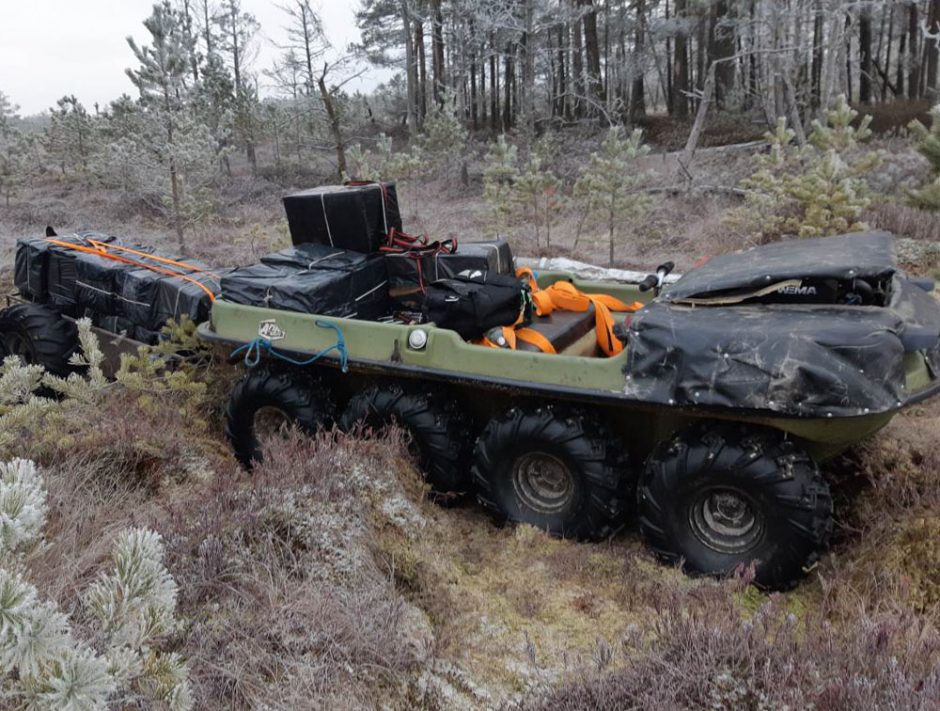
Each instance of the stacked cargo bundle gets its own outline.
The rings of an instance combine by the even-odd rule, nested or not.
[[[221,279],[221,294],[223,299],[235,303],[331,316],[372,320],[380,318],[388,312],[386,268],[381,254],[365,254],[314,243],[305,243],[263,257],[258,264],[232,270]]]
[[[425,240],[410,238],[403,240],[392,234],[389,245],[383,248],[389,279],[389,294],[396,304],[409,310],[420,310],[429,284],[441,279],[450,279],[458,276],[479,277],[495,274],[511,274],[513,270],[513,258],[507,241],[501,238],[483,242],[458,242],[454,240],[429,243]]]
[[[392,311],[407,311],[412,317],[421,311],[428,284],[460,275],[476,277],[513,273],[513,258],[507,242],[503,239],[481,242],[431,242],[425,237],[412,237],[403,233],[400,212],[394,183],[361,182],[355,181],[339,186],[325,186],[288,195],[284,200],[293,245],[317,244],[364,255],[382,254],[387,276],[387,294]],[[359,313],[361,318],[372,318],[377,309],[339,308],[330,298],[326,304],[310,297],[310,290],[315,288],[313,275],[305,274],[300,285],[295,275],[285,282],[272,264],[262,264],[241,271],[224,297],[245,300],[259,297],[278,308],[330,308],[329,313]],[[371,260],[365,260],[370,266],[364,273],[376,268]],[[337,287],[340,294],[348,287]],[[328,275],[318,277],[325,281]]]
[[[14,282],[21,294],[33,302],[50,304],[71,317],[89,316],[96,326],[149,343],[155,343],[163,326],[170,318],[179,321],[184,315],[197,322],[207,320],[211,303],[220,290],[221,271],[146,248],[117,241],[114,237],[95,232],[80,232],[69,236],[52,235],[42,238],[21,239],[17,242]]]

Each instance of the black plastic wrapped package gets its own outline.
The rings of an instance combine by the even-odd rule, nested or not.
[[[375,252],[384,244],[391,229],[401,230],[402,226],[394,182],[324,186],[284,196],[284,204],[293,244],[316,243],[366,253]]]
[[[235,303],[316,314],[372,320],[380,318],[388,312],[387,279],[384,263],[380,255],[360,255],[344,268],[301,268],[284,264],[278,266],[264,263],[236,269],[224,276],[221,283],[221,295],[223,299]]]

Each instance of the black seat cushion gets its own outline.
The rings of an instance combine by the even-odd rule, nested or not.
[[[551,315],[544,317],[534,316],[533,323],[528,327],[538,332],[551,342],[556,351],[561,352],[572,345],[595,327],[594,305],[591,305],[587,311],[581,312],[556,310]],[[532,352],[541,352],[537,347],[519,340],[517,344],[517,350]]]

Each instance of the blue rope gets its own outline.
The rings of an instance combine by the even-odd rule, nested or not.
[[[336,333],[337,339],[336,343],[322,350],[305,360],[297,360],[275,349],[269,339],[259,337],[250,342],[235,349],[230,355],[232,359],[244,353],[244,363],[249,368],[253,368],[259,364],[264,353],[296,366],[308,366],[334,350],[338,352],[342,373],[348,372],[348,353],[344,337],[340,329],[334,324],[319,320],[314,323],[319,327],[330,329]]]

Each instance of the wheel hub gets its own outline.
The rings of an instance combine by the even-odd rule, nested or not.
[[[700,494],[690,509],[689,518],[693,534],[705,545],[721,553],[738,554],[746,552],[756,546],[762,536],[764,527],[762,518],[750,498],[738,490],[723,488],[714,488]]]
[[[258,409],[254,417],[254,430],[258,440],[262,440],[277,436],[283,436],[287,431],[291,424],[291,419],[282,409],[270,406],[266,406]]]
[[[518,457],[513,465],[512,476],[513,486],[517,497],[525,506],[542,514],[552,514],[564,510],[571,502],[575,489],[574,477],[568,466],[560,459],[550,454],[542,452],[529,452]]]

